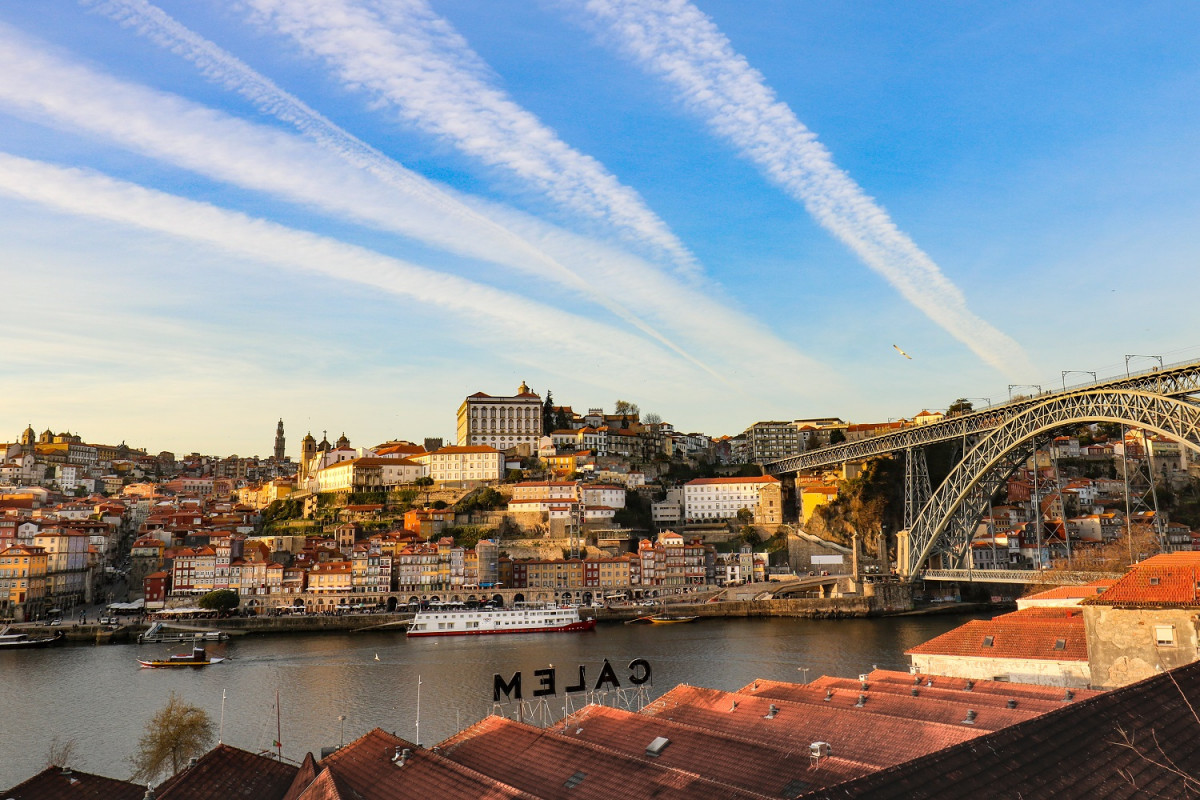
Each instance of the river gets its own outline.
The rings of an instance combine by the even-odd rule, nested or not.
[[[708,619],[689,624],[658,626],[605,623],[590,633],[408,639],[396,633],[238,637],[210,648],[211,654],[227,656],[228,661],[197,670],[142,670],[134,659],[186,650],[180,645],[63,646],[51,649],[0,652],[0,789],[8,788],[42,770],[51,739],[74,740],[74,768],[124,779],[131,771],[127,761],[148,720],[173,692],[208,711],[218,725],[225,693],[223,741],[252,752],[270,749],[276,737],[276,691],[284,756],[298,761],[308,751],[349,741],[378,726],[415,741],[420,677],[420,742],[434,744],[492,711],[493,674],[523,672],[527,697],[535,670],[555,665],[563,687],[574,681],[582,664],[592,682],[607,658],[626,687],[630,660],[644,658],[652,665],[652,698],[681,683],[734,691],[757,678],[798,681],[823,675],[856,676],[873,668],[908,669],[903,651],[964,622],[961,615],[842,620],[756,619]],[[560,710],[565,699],[560,694],[553,704]]]

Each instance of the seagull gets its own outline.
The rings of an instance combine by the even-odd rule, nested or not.
[[[912,361],[912,357],[903,350],[897,346],[898,345],[893,344],[893,348],[899,353],[907,359]]]
[[[380,658],[377,652],[374,656],[374,660],[376,661],[380,661]]]

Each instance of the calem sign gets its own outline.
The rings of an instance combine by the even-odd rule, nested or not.
[[[562,691],[566,693],[584,692],[589,690],[620,689],[621,685],[610,661],[606,658],[593,686],[588,686],[585,665],[578,665],[578,683],[563,687]],[[524,700],[522,674],[519,670],[507,682],[500,673],[494,674],[493,702],[499,702],[506,700]],[[536,685],[532,692],[533,698],[558,695],[558,679],[556,667],[550,667],[532,671]],[[629,662],[628,667],[629,673],[627,679],[632,686],[638,686],[651,682],[652,671],[649,662],[640,657]]]

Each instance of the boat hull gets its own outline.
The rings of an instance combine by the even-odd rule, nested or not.
[[[202,661],[145,661],[138,659],[138,663],[144,668],[169,668],[192,667],[201,667],[222,662],[224,658],[214,658]]]
[[[534,633],[564,633],[590,631],[596,627],[596,619],[589,619],[558,626],[545,626],[517,627],[498,629],[442,630],[418,631],[410,631],[406,634],[410,637],[437,636],[466,636]]]
[[[57,644],[61,642],[65,639],[65,635],[57,632],[54,636],[35,639],[26,638],[18,640],[0,641],[0,652],[12,649],[28,649],[49,647]]]

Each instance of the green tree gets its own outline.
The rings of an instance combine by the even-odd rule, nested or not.
[[[188,704],[176,693],[171,692],[166,705],[147,722],[144,733],[139,740],[137,749],[128,761],[135,770],[130,781],[151,781],[168,769],[173,776],[192,758],[200,756],[207,751],[214,739],[213,723],[208,714],[201,708]]]
[[[547,389],[542,411],[542,421],[543,435],[549,435],[554,430],[555,416],[553,406],[553,399],[551,390]]]
[[[958,398],[950,405],[947,411],[947,416],[955,416],[968,413],[973,410],[973,403],[965,398]]]
[[[571,421],[565,410],[560,407],[556,412],[554,427],[555,430],[567,430],[571,428]]]
[[[839,428],[835,428],[830,433],[828,439],[829,445],[834,445],[842,443],[846,441],[846,437],[844,431]]]
[[[240,602],[238,592],[228,589],[213,590],[199,598],[198,605],[202,608],[217,611],[221,613],[227,613],[237,608]]]

